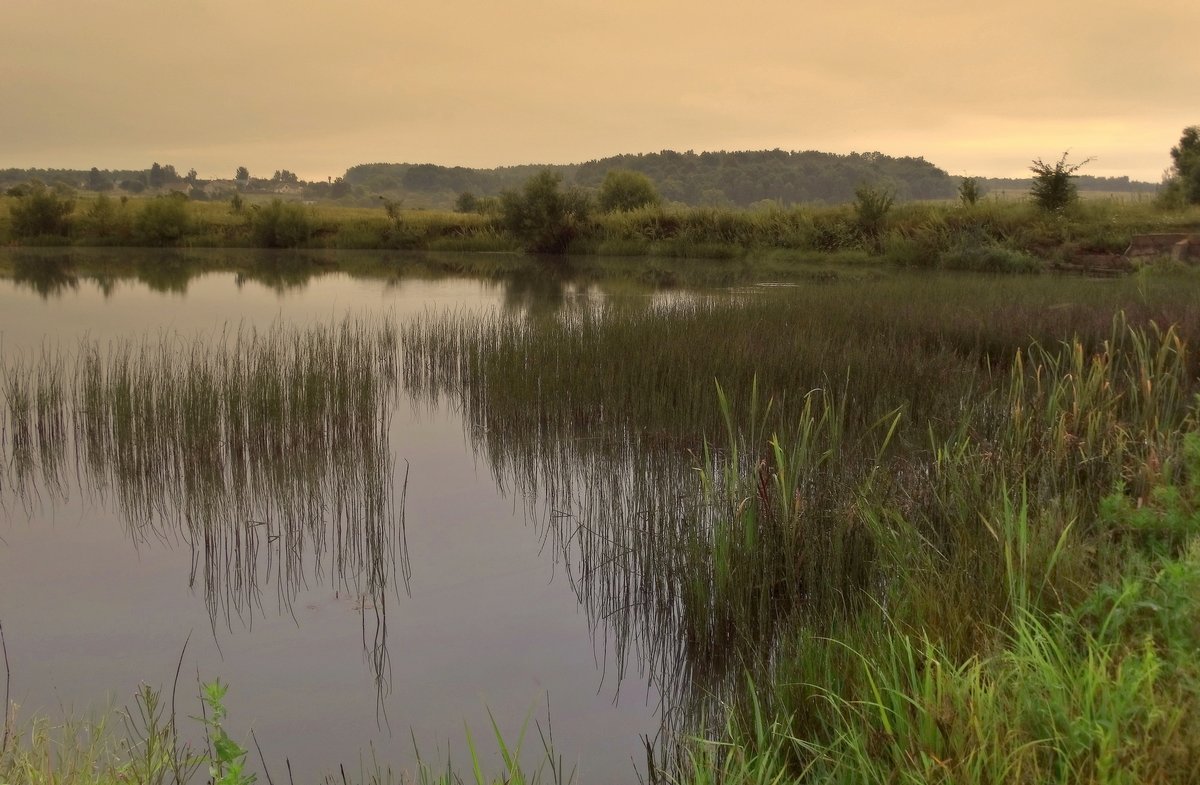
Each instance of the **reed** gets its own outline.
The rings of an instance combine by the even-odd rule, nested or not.
[[[773,777],[872,781],[913,757],[912,782],[937,775],[946,700],[969,722],[970,701],[993,701],[997,719],[1029,695],[991,694],[993,673],[1020,673],[1041,646],[1076,641],[1090,629],[1062,622],[1111,579],[1129,540],[1146,539],[1164,525],[1113,523],[1113,490],[1135,510],[1180,478],[1196,416],[1197,366],[1191,289],[1148,278],[1121,284],[1019,282],[935,277],[917,287],[829,285],[779,294],[681,298],[650,306],[578,305],[553,314],[501,313],[482,319],[430,314],[402,331],[405,386],[420,400],[450,399],[462,408],[468,435],[503,485],[528,499],[545,536],[558,548],[589,616],[667,695],[667,737],[732,738],[716,748],[665,745],[673,769],[702,782],[706,767],[750,760],[758,714],[780,729],[767,746]],[[1024,771],[1092,777],[1092,742],[1059,741],[1026,760],[1023,744],[1034,737],[983,725],[991,751],[978,781],[1006,781],[1009,757]],[[1132,675],[1149,661],[1096,644],[1054,664],[1057,679],[1085,665],[1102,691],[1150,688]],[[1166,693],[1151,691],[1142,707],[1092,706],[1093,714],[1131,722],[1163,707]],[[897,717],[929,704],[899,735]],[[1140,742],[1171,729],[1139,724]],[[1100,678],[1125,666],[1132,682]]]
[[[274,601],[285,611],[309,574],[328,573],[337,590],[373,598],[363,605],[382,609],[387,588],[409,577],[403,542],[403,501],[387,436],[398,384],[397,333],[390,321],[347,321],[296,329],[277,324],[265,330],[243,327],[189,340],[165,333],[154,338],[81,343],[73,352],[46,348],[34,358],[9,366],[4,388],[6,485],[23,500],[38,494],[52,501],[63,492],[72,462],[80,485],[101,502],[114,502],[135,539],[182,539],[194,550],[192,581],[200,585],[214,621],[252,613],[264,601],[264,575],[274,581]]]

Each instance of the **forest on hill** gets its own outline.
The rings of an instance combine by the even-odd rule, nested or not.
[[[466,191],[484,197],[517,188],[534,173],[547,168],[561,175],[564,183],[589,188],[598,187],[609,170],[619,169],[640,172],[650,177],[665,200],[692,205],[747,207],[764,199],[784,204],[851,202],[855,188],[864,183],[892,188],[900,200],[954,198],[957,181],[942,170],[921,158],[896,158],[875,152],[843,155],[811,151],[678,152],[667,150],[658,153],[621,155],[570,165],[526,166],[478,169],[420,164],[365,164],[348,168],[344,180],[373,192],[453,196]]]
[[[401,202],[409,208],[452,208],[463,194],[484,198],[519,189],[532,176],[547,169],[560,176],[564,185],[596,190],[610,170],[628,170],[648,176],[664,200],[689,206],[748,207],[768,202],[783,206],[806,204],[840,204],[854,201],[856,188],[864,184],[891,190],[899,201],[955,199],[962,177],[953,176],[921,157],[895,157],[876,152],[842,154],[777,150],[756,151],[680,152],[665,150],[657,153],[627,154],[567,165],[523,165],[482,169],[424,163],[368,163],[350,167],[341,178],[307,182],[285,168],[268,177],[256,176],[241,166],[228,179],[204,180],[192,169],[183,174],[170,164],[156,163],[144,170],[0,169],[0,192],[35,180],[62,190],[165,193],[176,190],[198,200],[228,199],[235,193],[275,194],[288,198],[362,205],[377,204],[380,197]],[[1077,176],[1074,181],[1079,190],[1115,193],[1155,193],[1160,185],[1116,177]],[[990,192],[1016,193],[1030,188],[1030,178],[976,178],[984,195]]]

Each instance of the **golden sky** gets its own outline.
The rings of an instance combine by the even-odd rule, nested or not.
[[[1184,127],[1200,123],[1200,0],[862,0],[723,0],[441,0],[0,0],[0,167],[145,168],[153,161],[197,169],[202,177],[230,177],[240,164],[259,177],[287,168],[306,178],[337,176],[352,164],[381,161],[473,166],[578,162],[624,152],[777,148],[922,156],[953,174],[1024,176],[1031,158],[1054,160],[1069,148],[1072,160],[1095,158],[1081,173],[1158,180]]]

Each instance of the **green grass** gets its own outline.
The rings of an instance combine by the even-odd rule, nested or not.
[[[773,294],[687,300],[663,307],[571,309],[546,318],[501,313],[488,320],[432,315],[403,331],[405,385],[419,398],[447,396],[463,407],[469,435],[505,486],[556,511],[543,525],[567,564],[585,607],[619,652],[647,668],[669,699],[668,731],[696,740],[667,748],[662,776],[685,781],[1137,782],[1194,781],[1196,676],[1189,633],[1147,644],[1152,625],[1130,622],[1123,640],[1109,638],[1114,619],[1174,607],[1170,630],[1186,630],[1197,607],[1190,590],[1194,511],[1196,465],[1197,383],[1195,280],[1145,275],[1118,282],[960,278],[826,284]],[[1096,610],[1131,574],[1146,595]]]
[[[968,207],[946,202],[913,202],[896,205],[865,232],[852,205],[778,207],[750,210],[705,208],[657,207],[598,215],[581,228],[570,248],[571,254],[709,259],[740,259],[770,251],[805,254],[859,253],[902,266],[1023,272],[1044,268],[1047,263],[1071,264],[1082,255],[1121,254],[1136,233],[1196,230],[1200,225],[1200,207],[1169,212],[1146,200],[1081,199],[1063,214],[1044,214],[1029,201],[993,198]],[[513,251],[520,246],[495,217],[430,210],[400,210],[392,217],[381,207],[349,207],[331,203],[309,204],[248,201],[236,210],[229,202],[184,202],[185,220],[176,228],[158,214],[165,198],[101,196],[76,198],[66,237],[13,238],[8,213],[14,197],[0,197],[0,243],[138,246],[167,244],[188,247],[285,247],[394,250]],[[263,230],[264,222],[282,208],[305,230],[281,234]],[[993,262],[965,261],[984,250]],[[1004,253],[1011,256],[1006,264],[993,261]],[[1012,254],[1024,255],[1019,264],[1012,263]]]

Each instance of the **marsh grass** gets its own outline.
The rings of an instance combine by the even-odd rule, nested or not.
[[[391,322],[347,321],[298,329],[277,325],[265,330],[235,327],[217,335],[187,339],[164,333],[153,339],[82,342],[73,353],[46,348],[37,355],[7,364],[4,382],[4,472],[13,504],[55,503],[73,483],[92,497],[115,504],[135,542],[183,539],[193,552],[192,583],[201,589],[214,621],[253,613],[267,600],[286,612],[309,573],[328,574],[337,591],[369,597],[362,612],[383,613],[387,587],[409,576],[403,537],[403,502],[388,441],[388,427],[398,385],[397,334]],[[273,583],[274,597],[263,593]]]
[[[1159,489],[1180,483],[1196,423],[1197,359],[1190,347],[1200,335],[1192,284],[1148,275],[1125,282],[1048,282],[932,276],[919,281],[819,285],[769,293],[679,299],[656,305],[580,304],[550,316],[504,312],[485,319],[434,313],[403,329],[404,384],[418,400],[448,398],[462,408],[468,435],[504,487],[528,500],[544,537],[553,543],[602,638],[650,674],[665,697],[666,739],[699,738],[657,750],[684,781],[775,781],[807,776],[816,781],[924,781],[1119,781],[1117,761],[1134,761],[1142,781],[1155,781],[1187,755],[1192,713],[1171,721],[1170,696],[1183,689],[1194,706],[1191,670],[1159,663],[1188,649],[1182,642],[1114,648],[1074,614],[1112,579],[1138,542],[1171,542],[1175,559],[1192,529],[1187,505]],[[1047,690],[1060,720],[1038,719],[1038,697]],[[1143,523],[1136,511],[1149,505],[1168,511]],[[1097,729],[1125,724],[1130,735],[1109,738]]]

